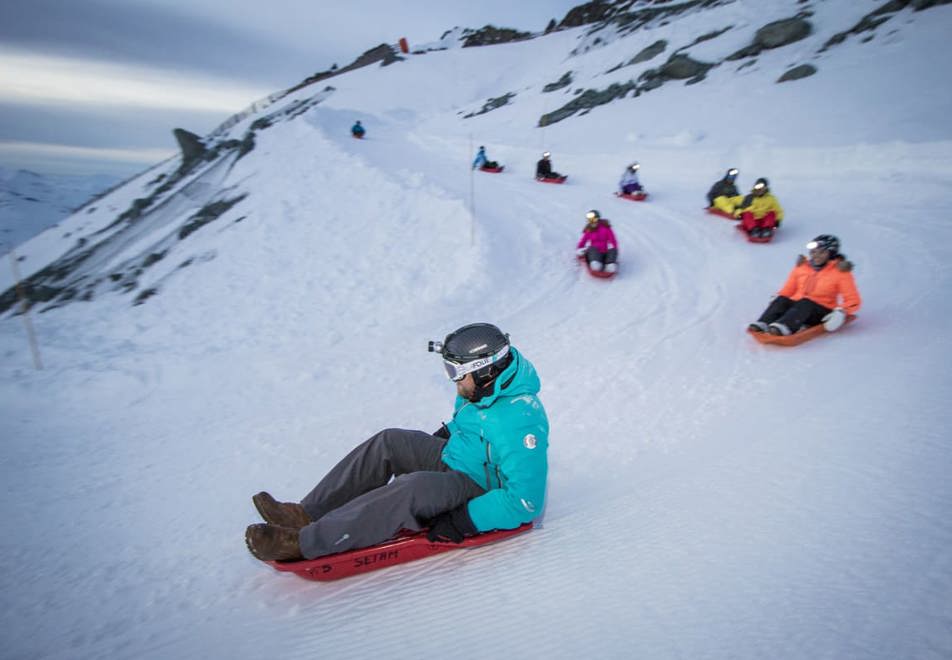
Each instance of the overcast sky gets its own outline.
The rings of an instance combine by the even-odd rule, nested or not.
[[[202,135],[254,101],[337,64],[343,67],[369,48],[405,37],[413,44],[435,41],[452,26],[477,28],[489,24],[540,32],[552,17],[560,21],[569,9],[585,0],[416,0],[404,3],[376,0],[271,0],[0,0],[0,166],[54,173],[89,173],[132,174],[176,151],[172,128],[182,127]]]

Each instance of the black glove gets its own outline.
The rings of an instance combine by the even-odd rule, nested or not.
[[[748,193],[744,198],[738,208],[742,209],[751,206],[753,202],[753,195]]]
[[[478,533],[468,513],[467,503],[441,514],[430,521],[427,537],[431,542],[445,542],[460,543],[468,536],[473,536]]]
[[[441,427],[430,435],[443,439],[450,439],[450,433],[448,429],[445,424],[441,424]]]

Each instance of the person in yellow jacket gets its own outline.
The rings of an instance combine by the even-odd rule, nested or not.
[[[860,309],[861,299],[852,274],[852,264],[839,252],[840,244],[836,236],[825,234],[817,237],[806,246],[809,250],[809,258],[800,255],[786,282],[757,321],[749,325],[749,329],[756,332],[768,332],[775,335],[790,335],[804,328],[823,323],[828,331],[836,331],[845,321],[847,315],[853,315]]]
[[[736,207],[733,215],[741,220],[741,226],[750,236],[766,238],[770,237],[783,220],[783,210],[775,196],[770,192],[767,178],[759,178],[755,183],[750,194],[744,197]]]

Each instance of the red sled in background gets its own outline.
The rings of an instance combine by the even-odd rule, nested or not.
[[[773,335],[767,332],[758,332],[748,329],[747,332],[757,340],[760,344],[783,346],[795,346],[820,336],[830,334],[822,323],[801,330],[791,335]],[[856,319],[856,315],[850,315],[846,317],[844,325],[848,324]]]
[[[620,198],[638,202],[647,200],[648,195],[645,191],[639,191],[634,193],[627,193],[615,192],[615,195]]]
[[[754,243],[768,243],[772,241],[776,232],[776,228],[772,229],[769,235],[765,236],[755,236],[751,233],[746,231],[739,223],[736,228],[744,234],[749,242]]]
[[[562,175],[558,177],[536,177],[536,180],[543,183],[560,184],[564,183],[567,178],[567,175]]]
[[[480,167],[481,171],[489,173],[499,173],[503,171],[504,167],[505,166],[489,167],[484,166]]]
[[[710,214],[714,215],[730,220],[738,220],[733,215],[715,207],[707,207],[705,210]]]
[[[578,256],[579,261],[583,264],[590,275],[596,278],[603,279],[611,279],[617,274],[617,270],[613,272],[609,272],[604,270],[593,270],[587,260],[584,256]]]
[[[449,551],[479,546],[507,539],[531,530],[533,523],[526,523],[517,528],[509,530],[497,530],[466,538],[459,544],[428,541],[425,531],[408,534],[372,547],[353,550],[312,559],[288,562],[270,561],[266,562],[278,571],[294,573],[306,579],[321,581],[330,581],[365,573],[392,566],[413,561]]]

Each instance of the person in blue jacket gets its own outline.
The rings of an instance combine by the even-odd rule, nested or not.
[[[472,165],[472,169],[483,168],[498,168],[499,166],[497,162],[488,160],[484,146],[480,146]]]
[[[430,350],[441,355],[447,375],[456,383],[457,393],[453,417],[435,433],[391,428],[372,436],[340,461],[300,503],[278,501],[265,491],[251,498],[265,522],[251,525],[246,529],[246,543],[253,556],[265,561],[310,558],[376,545],[396,536],[403,530],[424,530],[431,541],[461,543],[465,537],[496,529],[513,529],[539,516],[544,506],[547,474],[548,420],[538,394],[541,382],[532,364],[510,342],[508,336],[490,323],[475,323],[458,328],[441,342],[430,342]]]
[[[365,135],[365,130],[362,125],[360,120],[357,120],[351,129],[352,136],[356,138],[361,138]]]

